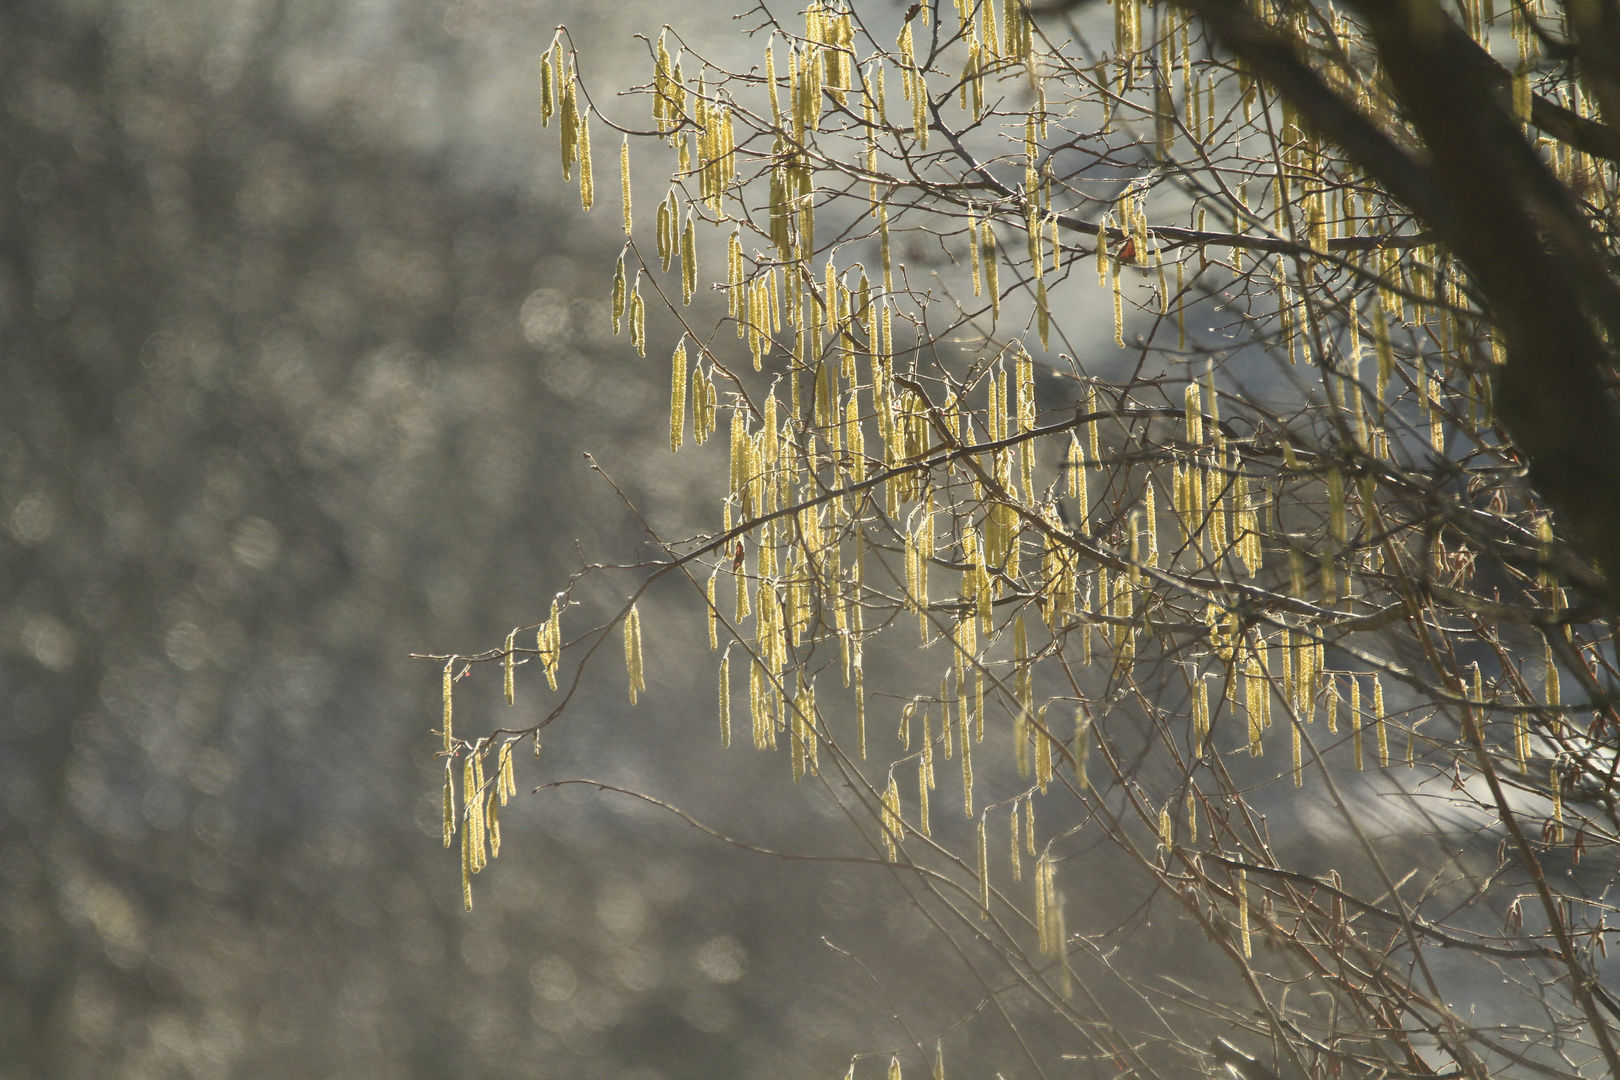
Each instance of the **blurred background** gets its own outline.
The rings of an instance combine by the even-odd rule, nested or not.
[[[669,819],[601,794],[527,791],[556,775],[589,775],[666,795],[753,838],[814,848],[823,823],[812,799],[784,792],[782,759],[735,750],[716,775],[712,663],[660,636],[685,599],[654,597],[646,613],[652,699],[632,713],[613,677],[555,732],[540,763],[522,759],[503,855],[479,881],[478,909],[462,913],[456,855],[439,847],[438,668],[408,653],[486,649],[544,612],[582,557],[625,563],[645,553],[622,504],[581,459],[587,449],[659,526],[681,535],[710,525],[717,446],[673,460],[667,450],[666,339],[643,361],[610,332],[604,303],[618,242],[616,198],[588,217],[556,174],[555,133],[539,129],[537,57],[567,20],[602,94],[646,76],[634,30],[657,31],[660,5],[443,0],[85,0],[0,6],[0,1078],[197,1077],[805,1076],[842,1074],[850,1049],[900,1040],[864,975],[819,939],[918,941],[912,912],[880,916],[862,874],[743,856]],[[492,728],[501,688],[492,668],[459,691],[460,731]],[[729,7],[682,10],[695,35],[730,29]],[[543,704],[535,679],[520,681],[518,721],[531,723]],[[573,625],[630,586],[604,577]]]

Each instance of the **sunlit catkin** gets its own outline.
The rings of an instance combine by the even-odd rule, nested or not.
[[[1373,722],[1375,726],[1380,767],[1388,768],[1390,762],[1384,695],[1380,678],[1375,674],[1373,678]]]
[[[621,149],[620,159],[621,171],[622,206],[624,231],[627,238],[632,232],[632,217],[630,163],[628,137],[625,136]]]
[[[456,828],[456,811],[452,765],[452,760],[446,758],[445,777],[442,802],[443,818],[443,846],[447,849],[451,846]]]
[[[453,718],[453,694],[454,666],[458,658],[452,657],[447,661],[443,670],[442,683],[443,708],[442,727],[444,750],[447,754],[454,749]]]
[[[723,655],[719,666],[718,685],[718,707],[722,748],[729,748],[731,741],[731,702],[729,649]]]
[[[925,837],[931,837],[931,805],[929,791],[931,784],[930,770],[926,750],[927,744],[925,735],[925,752],[918,762],[918,780],[919,800],[917,821],[919,833]]]
[[[1364,768],[1362,720],[1360,679],[1352,674],[1350,678],[1351,691],[1348,720],[1351,728],[1353,758],[1354,766],[1358,771]]]
[[[629,304],[629,327],[633,345],[639,357],[646,357],[645,304],[639,289],[641,273],[638,269]]]
[[[991,304],[992,321],[999,318],[1000,294],[998,280],[998,271],[999,257],[997,241],[992,222],[988,218],[982,225],[982,258],[985,282]]]
[[[681,236],[680,245],[683,304],[689,305],[696,291],[697,273],[695,244],[696,236],[693,216],[689,212]]]
[[[639,610],[638,605],[632,604],[624,619],[623,632],[626,663],[629,700],[632,705],[637,703],[639,694],[645,690],[642,666],[642,652]]]
[[[892,772],[888,779],[888,785],[882,797],[882,811],[881,822],[884,844],[889,862],[898,862],[899,844],[902,837],[901,807],[898,784]]]
[[[1012,805],[1009,819],[1010,833],[1010,848],[1009,852],[1012,877],[1015,882],[1022,881],[1022,862],[1020,849],[1019,822],[1019,801],[1014,801]],[[447,836],[446,847],[449,842]]]
[[[577,155],[580,167],[579,175],[581,204],[584,211],[589,212],[594,204],[594,185],[589,128],[589,109],[579,115],[577,130]]]
[[[503,671],[504,693],[506,703],[510,706],[515,703],[515,638],[518,630],[514,629],[508,636],[505,642],[503,650]]]
[[[616,267],[610,295],[610,315],[612,330],[615,335],[621,332],[623,318],[626,312],[627,292],[627,280],[624,254],[621,254]]]
[[[1249,903],[1247,889],[1247,870],[1239,870],[1237,874],[1236,896],[1242,952],[1245,959],[1252,958]]]
[[[513,742],[509,740],[501,745],[497,754],[498,768],[497,789],[501,804],[505,805],[510,797],[515,797],[517,793],[512,755]]]
[[[678,451],[683,443],[684,430],[686,425],[686,392],[688,376],[688,358],[684,334],[672,354],[671,368],[670,447],[672,452]]]
[[[1033,734],[1035,745],[1035,775],[1041,793],[1045,794],[1052,777],[1051,737],[1046,721],[1046,706],[1037,713]]]
[[[496,792],[491,792],[486,801],[485,810],[485,826],[490,858],[498,858],[500,850],[501,837],[498,808],[501,804],[496,796]]]
[[[980,914],[981,918],[989,917],[990,891],[988,857],[988,843],[985,817],[981,815],[978,822],[977,831],[978,877]]]
[[[960,723],[961,759],[965,815],[971,818],[974,813],[974,798],[973,794],[974,782],[972,747],[973,740],[970,733],[969,711],[964,701],[957,710]],[[962,696],[965,689],[959,685],[958,696]]]

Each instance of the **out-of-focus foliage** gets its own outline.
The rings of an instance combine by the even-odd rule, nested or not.
[[[552,796],[475,917],[462,916],[452,868],[440,857],[427,672],[405,658],[414,647],[487,638],[545,602],[551,568],[576,562],[574,538],[623,532],[627,516],[579,460],[587,445],[635,497],[677,523],[698,501],[696,471],[670,467],[660,403],[663,367],[609,348],[602,283],[577,273],[611,244],[538,165],[533,54],[566,10],[519,4],[8,4],[0,15],[0,838],[0,1077],[534,1076],[783,1075],[781,1055],[829,1033],[830,1004],[780,976],[843,961],[807,936],[776,937],[781,920],[805,929],[861,915],[859,886],[818,876],[812,889],[658,823],[624,817],[603,801]],[[624,781],[677,754],[665,724],[638,716],[636,741],[603,727],[550,750],[573,768]],[[667,652],[654,665],[673,724],[693,690]]]

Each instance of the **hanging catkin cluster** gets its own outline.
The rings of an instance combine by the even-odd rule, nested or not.
[[[1333,1032],[1254,976],[1294,934],[1293,960],[1326,971],[1304,941],[1370,942],[1360,959],[1395,980],[1363,918],[1281,870],[1253,793],[1274,784],[1317,806],[1359,769],[1387,785],[1445,782],[1462,801],[1482,768],[1513,778],[1547,847],[1587,835],[1582,803],[1616,722],[1565,704],[1615,677],[1610,639],[1570,590],[1595,573],[1568,550],[1496,424],[1492,394],[1508,352],[1462,262],[1187,14],[1136,0],[1114,0],[1110,40],[1081,50],[1025,0],[909,5],[881,30],[848,3],[812,0],[797,21],[762,23],[755,62],[729,72],[667,30],[655,39],[641,100],[587,95],[565,32],[541,55],[541,122],[559,121],[562,170],[592,206],[590,124],[619,135],[623,248],[602,284],[626,379],[669,379],[669,448],[715,471],[716,513],[684,540],[652,533],[649,561],[580,568],[538,624],[512,630],[498,650],[443,661],[444,845],[461,833],[464,889],[500,848],[499,806],[513,793],[511,732],[471,738],[452,727],[452,698],[470,665],[500,661],[504,700],[517,703],[531,661],[555,696],[525,738],[561,717],[568,696],[622,647],[630,705],[679,700],[645,672],[640,602],[586,616],[576,577],[639,574],[614,596],[643,597],[650,578],[690,579],[701,601],[715,704],[700,737],[777,756],[779,773],[857,822],[866,859],[892,865],[947,927],[1005,951],[1019,984],[1071,1017],[1086,1014],[1073,981],[1122,941],[1091,915],[1098,886],[1078,869],[1101,833],[1243,971],[1281,1022],[1267,1034],[1327,1070],[1430,1060],[1384,1000],[1356,1002],[1379,1030],[1343,1061]],[[1614,161],[1534,131],[1535,116],[1598,115],[1584,88],[1551,75],[1533,13],[1464,1],[1457,15],[1478,42],[1509,21],[1519,57],[1500,85],[1552,181],[1568,185],[1596,230],[1617,201]],[[1264,1],[1244,11],[1292,44],[1326,88],[1398,141],[1415,138],[1355,16]],[[1084,1057],[1136,1071],[1131,1047],[1095,1023]],[[633,170],[657,204],[636,220]],[[1495,627],[1532,628],[1530,651]]]

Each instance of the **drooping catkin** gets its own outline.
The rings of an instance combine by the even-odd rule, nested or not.
[[[445,768],[445,777],[443,795],[443,846],[447,849],[451,846],[456,827],[456,811],[452,765],[452,760],[447,758]]]
[[[490,859],[497,858],[500,850],[501,838],[498,809],[500,802],[497,798],[497,793],[492,791],[486,800],[485,811],[485,827]]]
[[[549,686],[553,691],[558,688],[557,676],[560,663],[560,617],[563,605],[561,599],[554,599],[549,618],[537,634],[537,648]]]
[[[958,713],[960,726],[961,760],[965,815],[970,818],[974,815],[974,798],[973,794],[974,780],[969,711],[964,700],[959,706]],[[963,696],[965,688],[958,684],[958,697]]]
[[[865,760],[867,756],[866,710],[864,688],[864,674],[861,655],[858,650],[854,662],[854,687],[858,751],[860,759]]]
[[[1075,708],[1074,721],[1074,733],[1071,744],[1078,787],[1083,791],[1089,790],[1090,786],[1087,770],[1090,748],[1090,735],[1091,719],[1088,711],[1082,704]]]
[[[464,907],[467,911],[473,910],[473,904],[471,882],[471,877],[474,872],[473,863],[471,817],[471,811],[469,807],[468,814],[468,825],[462,829],[461,856],[462,888]]]
[[[1352,745],[1354,766],[1358,770],[1364,769],[1364,764],[1360,680],[1356,675],[1350,675],[1351,692],[1348,718],[1352,733]]]
[[[515,703],[515,639],[518,629],[513,629],[509,634],[505,642],[503,652],[503,671],[504,693],[506,703],[510,706]]]
[[[688,357],[684,334],[672,354],[671,368],[670,445],[672,452],[678,451],[682,444],[686,422],[686,392],[688,376]]]
[[[621,252],[615,271],[610,297],[610,314],[612,330],[615,335],[621,332],[623,319],[626,313],[627,297],[627,279],[624,253]]]
[[[512,754],[514,740],[508,740],[502,744],[498,753],[498,788],[502,805],[505,805],[509,798],[517,796],[517,792]]]
[[[623,633],[625,654],[627,669],[629,701],[633,706],[637,703],[639,694],[645,690],[642,666],[642,647],[638,604],[632,604],[624,619]]]
[[[630,162],[628,139],[626,135],[622,144],[620,157],[621,173],[622,205],[624,232],[627,237],[632,234],[632,216]]]
[[[919,792],[918,819],[918,831],[924,837],[931,837],[931,807],[929,791],[931,784],[930,771],[925,752],[924,758],[919,758],[918,767],[918,786]],[[927,745],[925,737],[925,749]]]
[[[1293,783],[1296,788],[1301,787],[1303,782],[1302,763],[1302,735],[1300,722],[1296,719],[1291,718],[1290,728],[1292,737],[1292,767]]]
[[[696,291],[697,273],[695,244],[696,236],[693,215],[689,212],[681,235],[680,246],[683,304],[689,305]]]
[[[442,733],[445,753],[451,752],[454,746],[453,723],[453,696],[454,666],[458,658],[452,657],[447,661],[443,670],[442,688],[443,700]]]
[[[729,646],[720,661],[718,680],[718,707],[722,748],[729,748],[731,741],[731,701],[729,651]]]
[[[577,129],[577,155],[580,167],[579,179],[582,210],[586,212],[590,211],[594,204],[594,184],[589,127],[590,109],[579,114]],[[571,88],[570,96],[574,95]]]
[[[1016,799],[1012,805],[1009,819],[1010,833],[1010,863],[1013,880],[1017,882],[1022,880],[1022,864],[1019,839],[1019,803]]]
[[[979,903],[981,919],[989,916],[990,892],[988,857],[988,843],[985,817],[981,815],[978,822],[977,833]]]
[[[1378,675],[1373,675],[1373,719],[1376,733],[1380,766],[1386,768],[1390,765],[1390,760],[1383,688]]]
[[[629,328],[633,345],[639,357],[646,357],[645,303],[639,289],[641,273],[638,269],[630,298],[629,309]]]
[[[1035,922],[1038,936],[1039,950],[1043,955],[1051,955],[1054,950],[1050,941],[1049,896],[1051,871],[1048,859],[1044,851],[1037,861],[1035,872]]]
[[[998,280],[999,253],[992,220],[988,218],[982,223],[982,258],[986,289],[990,298],[992,320],[999,319],[1000,294]]]
[[[1047,706],[1043,706],[1037,714],[1034,733],[1035,747],[1035,775],[1041,793],[1045,794],[1052,777],[1051,735],[1046,720]]]
[[[888,780],[888,785],[882,797],[882,812],[881,821],[883,840],[889,862],[898,862],[899,846],[902,836],[901,805],[897,781],[891,771]]]
[[[1245,869],[1237,872],[1236,892],[1242,953],[1245,959],[1252,958],[1252,946],[1250,924],[1249,902],[1247,888],[1247,873]]]

